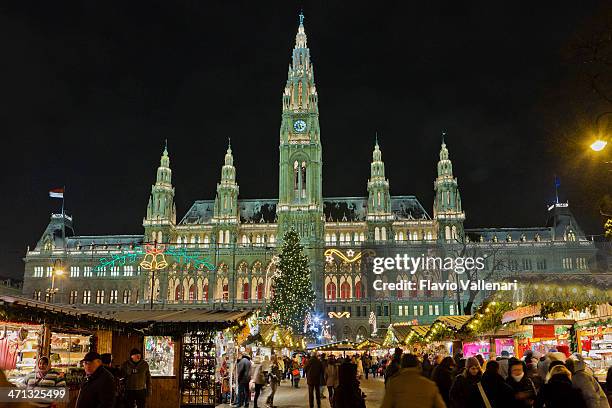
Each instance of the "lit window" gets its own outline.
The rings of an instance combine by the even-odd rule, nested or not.
[[[125,289],[123,292],[123,303],[125,304],[129,304],[130,302],[130,297],[131,293],[129,289]]]
[[[70,293],[69,302],[70,304],[74,304],[77,302],[78,296],[78,291],[74,290],[73,289]]]
[[[92,275],[92,270],[91,266],[85,266],[84,269],[84,277],[91,277]]]
[[[428,309],[429,315],[433,315],[434,314],[433,311],[433,305],[428,305]]]
[[[449,314],[451,315],[455,315],[455,307],[452,303],[450,306],[449,304]]]
[[[70,277],[79,277],[79,267],[77,266],[71,266],[70,269]]]
[[[418,309],[417,305],[413,305],[413,316],[418,316]]]
[[[52,273],[53,267],[49,266],[46,269],[46,277],[51,277],[52,275]]]
[[[326,289],[327,299],[333,300],[336,299],[336,286],[333,282],[329,282],[327,285]]]
[[[83,304],[90,304],[91,302],[91,290],[84,290],[83,295]]]
[[[349,299],[350,297],[350,287],[349,283],[345,281],[345,282],[342,283],[341,288],[341,299]]]
[[[439,309],[439,305],[435,305],[434,307],[434,311],[435,315],[439,315],[440,313]]]
[[[44,273],[44,267],[40,266],[36,266],[35,268],[34,266],[34,277],[43,277]]]
[[[110,304],[114,304],[117,303],[118,293],[119,292],[115,289],[110,291],[109,302]]]
[[[119,276],[119,267],[117,266],[112,266],[110,271],[110,275],[114,277]]]
[[[398,309],[398,314],[399,316],[403,316],[403,307],[401,304]]]
[[[128,266],[124,266],[124,276],[133,276],[134,268],[133,266],[129,265]]]
[[[104,290],[97,290],[96,297],[96,303],[99,304],[104,304],[105,295]]]

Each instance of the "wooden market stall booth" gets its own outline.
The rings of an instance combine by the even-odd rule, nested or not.
[[[44,356],[50,359],[51,368],[64,373],[71,401],[59,403],[59,407],[74,407],[79,388],[85,377],[85,374],[79,363],[88,351],[111,352],[109,345],[113,332],[118,338],[136,340],[140,337],[127,325],[100,314],[67,306],[63,306],[32,300],[18,296],[2,295],[0,299],[0,326],[3,332],[0,342],[0,368],[5,371],[10,382],[18,386],[25,387],[29,375],[34,372],[38,358]]]
[[[152,381],[153,393],[147,408],[191,408],[214,407],[217,403],[220,392],[218,378],[219,355],[217,349],[222,333],[232,327],[237,329],[245,325],[245,320],[251,312],[245,311],[214,311],[191,308],[180,310],[138,310],[120,311],[113,313],[113,318],[137,328],[144,333],[139,342],[126,343],[124,339],[113,339],[113,353],[122,359],[129,359],[129,350],[134,346],[144,349],[144,358],[154,364],[151,372],[155,371]]]
[[[103,314],[14,296],[0,296],[0,326],[5,334],[0,341],[0,363],[8,372],[9,380],[14,384],[24,386],[23,382],[26,376],[33,371],[38,357],[45,356],[50,358],[52,367],[64,372],[70,389],[70,402],[60,404],[59,408],[70,408],[74,406],[80,385],[84,379],[84,370],[78,366],[80,361],[87,352],[112,353],[114,365],[119,365],[130,358],[130,349],[137,348],[143,352],[143,357],[149,364],[152,376],[152,395],[148,402],[148,408],[190,408],[215,407],[218,395],[218,356],[216,352],[221,337],[231,328],[237,329],[244,326],[248,311],[209,311],[197,309],[173,310],[128,310],[109,312]]]

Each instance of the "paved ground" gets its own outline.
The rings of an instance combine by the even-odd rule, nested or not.
[[[280,388],[277,391],[275,398],[274,405],[280,408],[308,408],[308,396],[306,383],[305,379],[300,379],[300,388],[296,389],[291,387],[289,381],[283,381]],[[361,380],[361,389],[367,395],[366,402],[367,408],[378,408],[381,404],[384,393],[384,383],[380,377],[376,379]],[[266,387],[259,399],[258,408],[265,408],[265,401],[270,392],[270,388]],[[322,399],[322,408],[329,408],[330,406],[328,399]],[[222,405],[219,407],[231,407],[228,405]],[[248,407],[253,407],[252,401]],[[324,394],[327,396],[327,389]]]

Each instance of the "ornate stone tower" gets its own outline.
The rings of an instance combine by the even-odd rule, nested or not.
[[[301,238],[302,243],[308,247],[320,247],[323,241],[323,226],[324,222],[322,196],[322,149],[320,139],[318,104],[318,97],[314,80],[314,74],[303,24],[304,16],[300,14],[299,26],[282,100],[282,118],[280,131],[279,190],[279,199],[277,210],[280,240],[289,228],[294,227]]]
[[[437,167],[437,172],[438,176],[434,182],[434,189],[435,193],[433,210],[434,218],[437,222],[438,228],[438,240],[450,242],[463,242],[464,235],[463,222],[465,218],[465,214],[462,210],[461,199],[458,187],[457,179],[453,176],[452,163],[449,157],[449,153],[443,138],[439,156],[440,158]]]
[[[391,202],[389,190],[389,182],[385,177],[385,168],[382,159],[382,154],[379,147],[378,140],[376,140],[371,167],[371,176],[367,183],[368,195],[368,206],[367,217],[369,241],[380,241],[393,240],[393,235],[392,230],[393,216],[391,212]]]
[[[233,157],[230,143],[228,143],[228,148],[225,155],[224,164],[221,171],[221,179],[217,186],[217,191],[214,204],[213,224],[215,222],[214,233],[218,244],[229,245],[235,241],[239,220],[238,207],[237,200],[238,202],[239,187],[236,181],[236,170],[233,164]]]
[[[318,99],[314,78],[314,72],[304,28],[304,14],[299,14],[299,25],[282,100],[282,117],[280,130],[279,163],[279,198],[277,207],[278,229],[278,236],[281,241],[285,232],[291,228],[295,228],[305,248],[305,253],[309,257],[312,274],[313,287],[317,296],[316,309],[323,310],[323,273],[324,223],[322,189],[322,150],[320,138]]]
[[[148,203],[146,217],[143,221],[143,225],[145,229],[145,241],[151,242],[164,243],[171,242],[171,235],[176,223],[176,207],[174,201],[174,197],[175,191],[171,181],[172,175],[166,143],[157,172],[156,183],[152,187],[150,198]]]

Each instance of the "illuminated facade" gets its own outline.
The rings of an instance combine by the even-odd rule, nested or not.
[[[464,229],[465,216],[447,145],[442,141],[434,184],[435,196],[431,217],[414,195],[392,196],[378,139],[373,148],[370,175],[364,197],[322,197],[322,138],[319,126],[318,97],[302,15],[283,94],[279,147],[279,186],[277,199],[240,199],[231,145],[227,148],[214,200],[197,200],[178,222],[168,148],[164,148],[143,221],[144,232],[127,236],[77,236],[73,234],[72,219],[66,215],[54,215],[38,243],[25,256],[24,294],[37,299],[99,308],[138,307],[150,303],[167,307],[196,307],[226,309],[263,307],[270,294],[270,286],[275,270],[274,256],[277,244],[287,229],[296,228],[311,262],[312,281],[318,295],[317,312],[330,316],[337,338],[368,337],[372,329],[368,319],[373,311],[379,326],[401,321],[432,322],[437,316],[459,314],[458,303],[464,304],[469,294],[448,293],[443,291],[373,292],[360,262],[349,261],[365,248],[391,249],[419,256],[433,245],[454,248],[460,245],[504,259],[503,267],[488,265],[506,274],[534,271],[553,273],[587,269],[593,264],[594,246],[588,241],[565,204],[555,204],[549,210],[549,220],[544,227]],[[457,279],[450,273],[436,272],[430,278]],[[386,280],[414,279],[410,276],[385,275]],[[50,287],[53,276],[61,267],[63,274],[56,279],[53,292]],[[323,255],[330,248],[338,256]],[[481,292],[474,300],[483,298]]]

